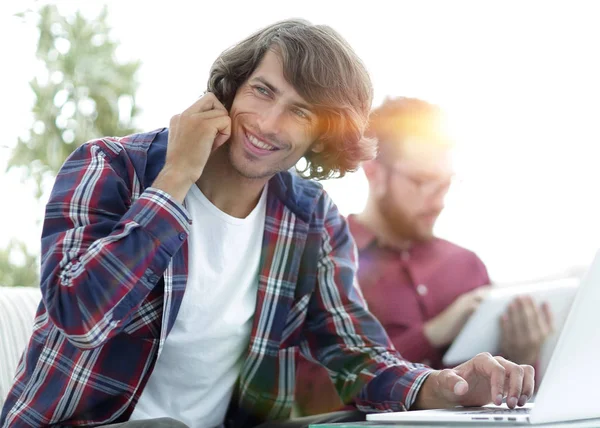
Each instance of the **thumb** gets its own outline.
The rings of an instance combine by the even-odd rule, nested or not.
[[[446,369],[441,371],[439,377],[439,384],[442,389],[457,396],[461,396],[466,395],[469,389],[469,386],[466,380],[460,376],[454,371],[450,369]]]

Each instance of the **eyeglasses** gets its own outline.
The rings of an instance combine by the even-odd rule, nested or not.
[[[408,173],[400,167],[391,165],[384,163],[380,163],[391,173],[395,175],[399,175],[413,185],[416,191],[425,196],[439,196],[445,194],[453,184],[462,181],[454,173],[448,176],[439,178],[427,178],[417,177]]]

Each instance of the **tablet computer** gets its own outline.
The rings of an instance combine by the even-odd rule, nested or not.
[[[537,304],[545,302],[549,304],[553,316],[554,332],[546,341],[542,348],[538,370],[542,372],[547,362],[545,357],[550,355],[566,318],[580,282],[580,278],[564,278],[555,280],[511,285],[495,285],[468,320],[443,357],[443,363],[447,366],[454,366],[470,359],[482,352],[488,352],[494,355],[498,355],[501,334],[500,323],[500,317],[507,310],[508,306],[518,295],[530,295]]]

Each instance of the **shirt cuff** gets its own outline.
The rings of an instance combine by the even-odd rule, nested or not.
[[[134,203],[126,216],[139,225],[156,240],[160,243],[162,247],[171,257],[177,252],[189,234],[191,225],[191,219],[188,212],[184,206],[178,202],[167,193],[156,188],[148,187]]]
[[[406,411],[413,405],[420,389],[426,379],[434,370],[424,366],[415,364],[413,369],[407,370],[407,366],[395,366],[387,369],[380,373],[364,387],[357,401],[357,408],[362,411],[367,412],[377,412]]]

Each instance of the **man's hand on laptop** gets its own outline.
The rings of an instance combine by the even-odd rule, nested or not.
[[[500,406],[505,396],[508,407],[524,406],[534,393],[534,368],[529,365],[518,365],[501,357],[494,357],[487,353],[481,353],[472,359],[454,368],[435,371],[428,376],[421,388],[414,404],[410,409],[426,409],[445,408],[459,406],[481,406],[492,403]]]

